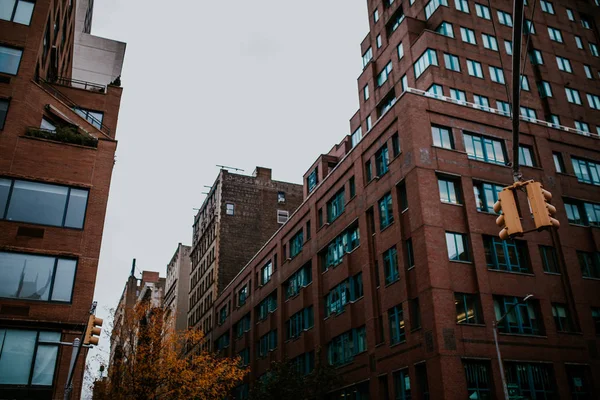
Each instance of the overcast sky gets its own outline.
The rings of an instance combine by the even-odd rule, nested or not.
[[[303,174],[319,155],[326,152],[349,132],[349,120],[358,108],[357,79],[362,69],[360,44],[368,31],[367,1],[363,0],[182,0],[167,2],[132,0],[95,0],[92,34],[126,42],[127,46],[122,77],[123,93],[117,133],[118,146],[111,187],[95,294],[100,316],[107,317],[106,309],[116,306],[130,270],[132,259],[136,257],[138,270],[160,271],[162,277],[178,243],[191,244],[193,216],[204,200],[204,185],[211,185],[218,174],[217,164],[240,168],[250,175],[257,165],[272,168],[274,179],[301,183]]]

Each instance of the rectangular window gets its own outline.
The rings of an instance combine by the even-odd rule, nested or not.
[[[520,80],[521,84],[521,89],[526,91],[530,91],[529,81],[528,80],[527,76],[523,75],[522,75]]]
[[[482,34],[482,40],[484,48],[489,49],[494,51],[498,51],[498,45],[497,40],[494,36],[483,33]]]
[[[513,26],[512,17],[513,16],[509,13],[503,12],[505,11],[498,10],[497,13],[498,19],[500,24],[505,25],[511,27]]]
[[[415,260],[413,246],[412,242],[412,238],[408,238],[405,243],[406,251],[406,257],[407,269],[409,269],[415,266]]]
[[[473,188],[474,186],[474,190],[476,205],[478,211],[483,212],[494,213],[493,206],[498,200],[498,194],[503,190],[503,186],[498,185],[490,183],[480,182],[475,182]]]
[[[390,331],[390,344],[392,345],[406,341],[405,328],[405,322],[403,316],[402,304],[401,304],[388,310],[388,315]]]
[[[383,176],[384,174],[388,172],[389,168],[388,166],[389,162],[388,146],[385,143],[375,154],[375,162],[376,176],[379,177]]]
[[[365,164],[365,173],[367,181],[368,182],[370,182],[373,178],[372,171],[372,167],[371,162],[369,159]]]
[[[448,4],[447,0],[431,0],[426,4],[425,9],[425,16],[427,20],[428,20],[435,11],[442,5],[447,7],[449,5]]]
[[[26,0],[6,0],[2,2],[2,6],[0,9],[0,19],[2,20],[11,21],[15,23],[26,25],[30,25],[30,23],[35,3],[34,1]]]
[[[323,251],[321,256],[323,261],[322,268],[325,272],[328,268],[337,266],[342,262],[345,254],[350,252],[357,248],[360,243],[359,232],[358,225],[354,225],[343,232],[330,242]]]
[[[487,97],[476,94],[474,94],[473,98],[476,105],[483,109],[490,109],[490,105],[489,100]]]
[[[433,84],[428,88],[427,93],[432,95],[436,97],[443,96],[443,88],[441,85],[437,84]]]
[[[298,338],[303,332],[308,330],[314,326],[314,315],[313,306],[309,306],[292,315],[286,323],[287,338],[288,340]]]
[[[538,89],[540,97],[543,98],[549,97],[553,97],[553,94],[551,86],[549,82],[545,81],[540,81],[538,84]]]
[[[0,328],[0,384],[5,385],[49,386],[53,384],[61,337],[60,332]]]
[[[553,159],[555,167],[557,173],[564,173],[565,171],[564,162],[561,153],[553,152]]]
[[[245,284],[238,292],[238,307],[245,305],[250,293],[248,284]]]
[[[355,179],[353,175],[349,180],[349,188],[350,198],[352,199],[356,194],[356,190]],[[307,237],[308,240],[311,237]],[[307,231],[308,232],[309,232],[308,228]]]
[[[483,136],[463,133],[463,136],[465,144],[465,148],[468,158],[481,161],[503,165],[505,164],[505,153],[504,142],[499,140]]]
[[[501,84],[505,84],[505,78],[502,69],[497,67],[491,66],[489,66],[490,79],[494,82],[497,83]]]
[[[4,127],[7,115],[9,104],[9,100],[0,98],[0,129],[1,131]]]
[[[445,53],[444,52],[444,57],[445,65],[446,69],[458,72],[461,72],[459,59],[457,56],[451,54]]]
[[[310,374],[314,369],[314,351],[310,351],[312,352],[307,352],[300,355],[290,360],[291,364],[295,367],[296,371],[304,376]]]
[[[445,21],[440,24],[436,30],[436,32],[448,37],[453,38],[454,38],[454,36],[453,27],[451,23]]]
[[[352,145],[353,148],[361,141],[362,137],[362,129],[360,126],[352,133],[351,137]]]
[[[540,245],[539,248],[542,261],[543,269],[545,272],[554,273],[560,273],[558,264],[558,260],[555,247],[550,246]]]
[[[557,331],[562,332],[574,332],[574,327],[567,308],[566,304],[552,303],[552,312],[556,325]]]
[[[543,65],[544,63],[543,56],[542,52],[536,49],[532,49],[529,54],[530,56],[530,60],[533,65]]]
[[[560,126],[560,118],[558,115],[552,114],[549,117],[550,122],[552,123],[554,127],[556,127]]]
[[[16,75],[18,71],[22,56],[23,51],[19,49],[4,46],[0,45],[0,73],[3,73],[11,75]]]
[[[235,205],[231,203],[226,203],[226,215],[234,215],[235,213]]]
[[[571,398],[577,400],[593,399],[592,380],[590,371],[588,366],[580,365],[565,365],[571,393]]]
[[[329,292],[325,297],[325,316],[328,317],[334,314],[341,313],[347,304],[352,303],[364,296],[363,289],[362,272],[343,281],[332,289]]]
[[[451,98],[461,103],[466,103],[467,99],[466,98],[466,92],[457,89],[451,88],[450,91]]]
[[[403,370],[394,372],[393,376],[395,391],[396,400],[412,400],[410,378],[408,369]]]
[[[504,39],[505,50],[508,56],[513,54],[512,43],[511,41],[505,40]]]
[[[600,110],[600,97],[596,95],[587,93],[587,97],[588,103],[590,108],[596,110]]]
[[[450,128],[439,126],[433,126],[432,124],[432,128],[433,146],[440,147],[448,149],[454,149],[454,145],[453,138]]]
[[[496,237],[484,236],[483,239],[487,265],[489,269],[512,272],[531,273],[531,269],[529,261],[526,242],[519,240],[510,240],[504,241]]]
[[[298,255],[302,250],[303,245],[304,241],[304,236],[303,231],[301,228],[290,240],[290,258],[293,258],[292,259]]]
[[[399,278],[399,274],[397,258],[397,252],[395,246],[383,252],[383,260],[385,279],[385,283],[389,284],[398,280]]]
[[[270,331],[259,339],[258,347],[258,358],[262,358],[266,357],[269,352],[274,351],[277,347],[277,329]]]
[[[596,253],[577,251],[578,260],[582,273],[583,277],[600,279],[600,253],[596,252]]]
[[[398,58],[399,60],[403,58],[404,56],[404,51],[402,41],[397,47],[397,52]]]
[[[77,268],[77,260],[65,258],[20,253],[0,252],[0,269],[2,273],[2,279],[0,283],[0,297],[36,301],[71,302],[75,276]]]
[[[398,7],[392,16],[391,16],[386,24],[386,33],[389,38],[395,31],[396,31],[403,21],[404,21],[405,17],[402,7]]]
[[[379,74],[378,74],[376,79],[378,87],[382,86],[388,79],[390,74],[392,70],[392,62],[390,61]]]
[[[508,362],[505,365],[507,384],[512,388],[515,398],[546,399],[551,399],[556,398],[555,390],[554,377],[551,364],[544,364]]]
[[[345,192],[344,188],[340,189],[327,203],[327,222],[331,223],[337,219],[345,209]]]
[[[431,65],[438,66],[437,52],[433,49],[427,49],[417,60],[414,65],[414,69],[415,79],[418,79],[427,68]],[[433,0],[431,1],[437,1]]]
[[[498,325],[499,332],[517,334],[544,335],[544,329],[541,315],[538,304],[536,300],[530,300],[526,303],[521,302],[523,299],[511,296],[493,296],[494,302],[495,317],[497,321],[512,308],[512,310]]]
[[[582,121],[579,121],[575,120],[574,123],[574,127],[578,130],[582,132],[583,132],[584,135],[589,136],[590,131],[589,126],[588,124]]]
[[[497,108],[502,114],[506,116],[510,116],[511,114],[510,106],[509,103],[503,101],[497,100],[496,102]]]
[[[328,361],[331,366],[340,366],[352,362],[356,355],[366,351],[367,349],[366,331],[365,326],[359,328],[353,329],[335,337],[328,343]]]
[[[440,196],[440,201],[444,203],[457,204],[461,204],[460,193],[459,182],[453,179],[444,177],[438,177],[438,184]]]
[[[587,79],[593,79],[593,75],[591,67],[588,65],[584,65],[584,71]],[[598,105],[597,105],[593,108],[595,109],[598,109]],[[590,106],[591,108],[591,104],[590,102]],[[591,95],[587,95],[589,96]],[[589,101],[589,97],[588,98]],[[595,103],[597,104],[599,103]]]
[[[378,49],[382,47],[382,40],[381,35],[377,35],[376,40],[376,46]]]
[[[370,115],[368,116],[367,116],[366,120],[366,124],[367,132],[371,130],[372,126],[372,120]]]
[[[467,60],[467,64],[468,70],[469,75],[472,76],[483,79],[484,78],[482,66],[479,62],[471,60]]]
[[[582,105],[582,103],[580,95],[578,91],[570,88],[565,88],[566,95],[568,102],[574,104],[578,105]]]
[[[249,350],[250,349],[246,348],[237,353],[240,358],[240,364],[242,367],[247,366],[248,366],[250,362],[250,357]],[[236,398],[240,399],[240,397],[238,397]],[[239,392],[238,395],[239,396]]]
[[[363,64],[363,68],[365,68],[368,63],[372,60],[373,56],[372,48],[370,47],[369,47],[362,57]]]
[[[309,175],[307,178],[307,182],[308,192],[312,192],[317,185],[318,181],[318,167],[316,167]]]
[[[483,315],[479,298],[477,294],[455,293],[456,315],[456,324],[483,324],[484,322]]]
[[[580,36],[575,35],[574,37],[575,39],[576,45],[578,49],[582,49],[583,50],[584,48],[582,40]]]
[[[548,32],[550,40],[560,43],[563,43],[563,39],[561,31],[557,29],[552,27],[548,27]]]
[[[461,37],[462,41],[471,44],[476,44],[476,41],[475,32],[471,29],[463,27],[460,27]]]
[[[590,161],[573,157],[571,157],[572,163],[573,168],[579,182],[591,184],[596,185],[600,185],[600,164]]]
[[[104,113],[99,111],[95,111],[77,107],[73,107],[73,111],[84,119],[92,125],[99,129],[102,129]]]
[[[535,27],[533,21],[527,19],[525,20],[524,29],[525,33],[531,34],[535,34]]]
[[[555,13],[554,8],[552,3],[547,1],[541,0],[540,1],[540,3],[542,11],[546,13],[554,15]]]
[[[245,332],[246,332],[250,331],[251,327],[251,317],[250,313],[248,313],[242,317],[234,326],[234,330],[236,334],[236,338],[241,338]]]
[[[575,21],[575,18],[572,10],[568,8],[566,10],[567,15],[569,20],[573,22]]]
[[[537,166],[535,160],[533,149],[532,147],[524,145],[519,145],[519,164],[524,166],[533,167]]]
[[[392,146],[393,156],[394,158],[400,155],[401,150],[400,148],[399,137],[397,133],[396,133],[392,135]]]
[[[366,101],[369,99],[369,88],[368,84],[363,87],[363,100]]]
[[[0,178],[0,219],[44,225],[82,229],[83,228],[88,198],[88,190],[77,188],[44,183]]]
[[[257,308],[258,320],[261,321],[267,318],[268,315],[273,312],[277,309],[277,293],[278,292],[274,291],[270,294],[263,300],[258,304],[256,308]]]
[[[445,232],[447,248],[448,256],[449,260],[454,261],[459,261],[470,262],[470,256],[468,246],[468,241],[467,236],[463,234],[450,232]]]
[[[475,3],[476,15],[481,18],[488,20],[491,20],[491,16],[490,9],[486,6],[481,4]]]
[[[305,265],[299,269],[286,280],[284,284],[285,295],[286,299],[292,298],[298,294],[302,288],[308,286],[312,281],[312,268],[310,262]]]
[[[573,72],[570,60],[567,59],[562,57],[556,56],[557,63],[559,70],[566,72],[571,73]]]
[[[585,17],[581,16],[581,20],[582,26],[586,29],[591,29],[591,25],[590,23]]]
[[[375,23],[378,22],[379,18],[379,14],[378,9],[375,9],[373,13],[373,18]]]
[[[390,224],[394,222],[393,210],[392,199],[391,193],[388,193],[382,197],[378,202],[380,222],[380,229],[382,230],[389,226]]]
[[[413,299],[409,299],[409,315],[411,326],[412,331],[421,327],[421,321],[420,310],[419,299],[418,297]]]
[[[465,372],[466,382],[468,393],[468,399],[490,399],[493,397],[492,392],[492,381],[490,371],[491,370],[489,361],[469,360],[463,360],[463,364]]]
[[[404,74],[401,79],[401,84],[402,92],[406,91],[408,87],[408,79],[406,74]],[[396,94],[392,94],[393,98],[391,99],[390,100],[391,105],[390,106],[394,104],[396,100],[395,95]],[[393,89],[391,93],[394,93]]]
[[[589,43],[590,50],[593,56],[598,57],[599,57],[599,52],[598,47],[597,45],[593,43]]]
[[[288,221],[289,217],[289,211],[285,210],[277,210],[277,220],[278,224],[284,224]]]
[[[469,9],[467,0],[455,0],[455,6],[457,10],[465,13],[469,13]]]
[[[407,211],[408,207],[408,200],[405,181],[403,179],[403,181],[399,183],[397,187],[398,189],[398,194],[400,205],[401,212]]]

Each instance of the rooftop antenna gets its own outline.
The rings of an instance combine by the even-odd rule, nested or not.
[[[233,167],[226,166],[222,165],[216,165],[216,166],[221,168],[222,169],[231,169],[236,171],[240,171],[244,172],[244,170],[242,169],[237,168]]]
[[[135,274],[136,263],[136,259],[134,257],[133,259],[132,266],[130,276],[134,276]]]

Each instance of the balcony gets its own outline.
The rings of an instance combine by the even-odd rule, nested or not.
[[[90,135],[79,133],[76,128],[65,126],[63,127],[57,127],[55,131],[40,128],[32,127],[27,128],[25,136],[43,139],[58,142],[83,146],[93,148],[97,148],[98,144],[98,139]]]

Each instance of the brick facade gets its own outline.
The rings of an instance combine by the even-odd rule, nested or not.
[[[508,102],[505,86],[491,81],[489,66],[504,67],[505,81],[510,82],[510,59],[503,40],[511,40],[511,29],[499,23],[497,10],[513,13],[511,3],[493,1],[489,14],[493,21],[478,16],[474,2],[449,0],[426,18],[425,7],[435,1],[368,1],[370,32],[361,45],[363,53],[372,52],[359,79],[360,109],[350,120],[352,134],[315,162],[304,176],[305,199],[287,223],[271,238],[218,297],[213,306],[215,314],[227,304],[236,304],[237,289],[248,282],[252,289],[246,304],[234,308],[212,332],[216,341],[224,337],[219,348],[226,355],[248,354],[250,384],[264,374],[272,360],[291,359],[323,348],[322,357],[334,361],[346,387],[330,395],[332,399],[400,398],[439,399],[504,398],[494,343],[492,322],[501,315],[502,299],[534,294],[522,316],[498,335],[511,392],[533,398],[528,390],[534,387],[537,398],[597,398],[600,392],[600,359],[598,355],[599,313],[600,178],[587,178],[574,170],[574,158],[600,164],[600,144],[596,131],[600,118],[586,94],[600,95],[600,62],[588,44],[598,43],[598,7],[592,2],[552,2],[555,14],[543,12],[538,4],[533,19],[536,32],[530,39],[530,48],[542,51],[545,64],[532,66],[528,56],[525,70],[530,89],[522,92],[522,105],[536,111],[537,118],[522,118],[520,143],[530,149],[534,165],[521,167],[525,178],[538,180],[552,193],[561,226],[557,232],[529,232],[506,251],[501,244],[488,245],[498,234],[494,211],[486,208],[485,184],[503,186],[511,183],[512,136],[510,118],[497,110],[496,100]],[[297,336],[288,337],[290,317],[312,305],[315,324]],[[345,289],[342,309],[332,313],[332,289],[361,272],[362,291]],[[345,348],[352,355],[339,363],[332,344],[348,331],[352,345]],[[437,63],[415,74],[415,63],[428,48],[437,52]],[[264,265],[277,256],[281,261],[267,283],[259,287],[257,277]],[[359,243],[351,246],[347,235],[340,254],[333,243],[343,232],[358,225]],[[311,270],[311,279],[295,294],[289,282],[302,267]],[[482,157],[468,143],[474,135],[492,141]],[[481,62],[484,78],[469,77],[467,60]],[[575,73],[557,71],[556,55],[570,59]],[[567,102],[564,87],[579,89],[582,106]],[[291,241],[303,229],[305,239],[298,254],[290,256]],[[458,57],[461,72],[452,71],[445,65],[444,52]],[[553,97],[541,98],[536,87],[543,80],[551,83]],[[498,51],[484,48],[482,34],[497,35]],[[444,128],[450,140],[447,145],[434,143],[435,127]],[[525,229],[531,228],[526,199],[518,198]],[[477,38],[475,46],[462,41],[460,27],[471,29]],[[265,335],[276,330],[276,348],[263,352]],[[547,26],[561,30],[564,44],[549,41]],[[453,24],[453,39],[435,31],[443,21]],[[443,180],[451,182],[457,197],[446,202],[449,191],[439,190]],[[276,292],[276,308],[265,312],[264,301]],[[238,331],[238,323],[249,314],[251,319],[247,332]],[[461,298],[469,298],[476,304],[460,313]],[[344,210],[337,215],[335,199],[342,192]],[[547,261],[542,249],[554,249],[556,262]],[[466,99],[452,98],[450,88],[465,91]],[[489,98],[489,107],[476,102],[475,94]],[[588,123],[591,133],[575,127],[575,121]],[[584,50],[575,47],[574,34],[583,38]],[[385,81],[380,74],[390,61],[393,65]],[[443,93],[427,92],[434,83],[441,86]],[[585,78],[583,65],[591,67],[592,79]],[[469,13],[458,11],[456,3],[468,5]],[[580,207],[580,218],[576,217],[570,203]],[[463,239],[465,252],[452,245]],[[534,2],[524,8],[529,20]],[[567,7],[573,12],[575,23],[568,20]],[[388,194],[391,198],[391,213],[385,205]],[[369,84],[369,97],[365,100],[363,88]],[[591,264],[582,266],[587,253]],[[360,339],[365,326],[366,344]],[[561,120],[548,123],[553,114]],[[563,164],[554,164],[559,154]]]

